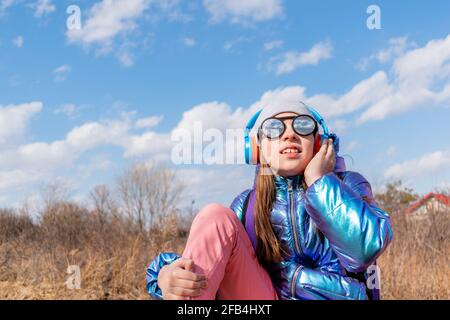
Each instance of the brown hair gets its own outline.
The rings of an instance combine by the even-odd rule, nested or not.
[[[280,262],[286,252],[282,246],[273,229],[270,219],[273,204],[276,196],[274,178],[273,174],[268,174],[270,167],[266,163],[261,163],[256,182],[256,189],[254,210],[255,218],[255,232],[257,239],[256,255],[261,265],[266,265],[270,263]]]

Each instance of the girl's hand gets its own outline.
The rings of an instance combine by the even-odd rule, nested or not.
[[[317,153],[309,163],[305,169],[304,174],[305,181],[308,187],[324,175],[328,173],[333,171],[336,163],[334,148],[332,139],[327,139],[322,145],[320,149]]]
[[[192,260],[181,257],[169,265],[164,266],[160,271],[158,277],[158,285],[162,292],[163,300],[185,300],[189,297],[195,297],[201,295],[201,289],[206,288],[207,282],[206,276],[192,272],[193,268],[193,262]]]

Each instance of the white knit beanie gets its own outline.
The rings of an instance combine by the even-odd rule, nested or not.
[[[290,112],[296,113],[300,115],[308,115],[314,118],[313,114],[311,112],[303,102],[294,100],[292,101],[285,102],[279,103],[271,103],[270,105],[264,106],[261,113],[258,117],[253,128],[257,131],[261,125],[262,125],[263,121],[267,119],[277,115],[281,113]]]

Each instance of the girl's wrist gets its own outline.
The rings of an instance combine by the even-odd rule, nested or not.
[[[314,184],[314,182],[321,178],[321,175],[315,175],[317,176],[309,177],[305,177],[305,182],[308,188],[309,187],[313,184]]]

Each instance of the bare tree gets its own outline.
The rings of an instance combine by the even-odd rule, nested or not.
[[[148,199],[148,205],[152,221],[150,222],[153,227],[154,217],[158,217],[161,219],[168,214],[175,213],[185,187],[185,186],[178,178],[175,171],[167,169],[163,166],[159,166],[153,172],[151,184],[149,188],[151,196]]]
[[[90,198],[94,207],[94,213],[98,220],[102,228],[109,218],[114,214],[115,210],[115,205],[108,188],[106,185],[97,185],[90,193]]]
[[[435,187],[433,191],[435,193],[437,193],[442,194],[446,196],[450,196],[450,186],[442,186],[440,187]]]
[[[183,185],[177,178],[175,172],[162,165],[149,164],[137,164],[124,171],[117,181],[117,188],[120,204],[122,209],[131,221],[137,223],[138,229],[142,232],[148,227],[153,227],[156,217],[161,217],[174,212],[178,206],[181,194],[184,189]]]
[[[44,206],[43,211],[46,211],[50,210],[59,204],[67,201],[70,193],[69,187],[63,182],[59,181],[55,181],[42,185],[40,189],[40,195]]]
[[[397,180],[392,183],[388,183],[384,192],[375,194],[375,199],[381,207],[389,213],[393,213],[400,212],[407,208],[411,203],[419,198],[419,194],[415,193],[413,189],[404,187],[401,180]]]

